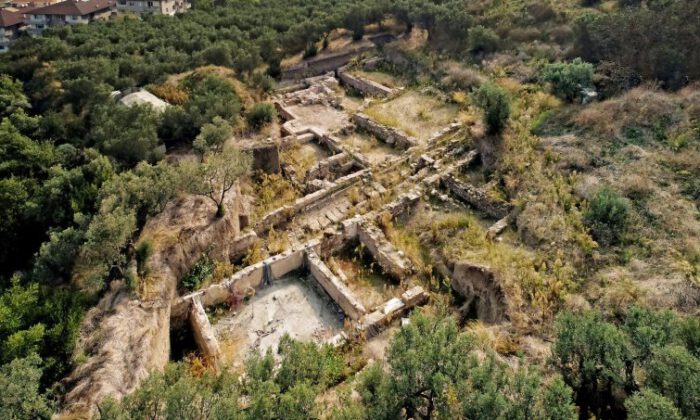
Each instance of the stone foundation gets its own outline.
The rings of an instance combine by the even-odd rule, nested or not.
[[[407,149],[417,145],[418,141],[414,138],[409,136],[401,130],[395,128],[380,124],[374,121],[369,117],[361,112],[353,115],[352,120],[356,125],[388,144],[400,149]]]
[[[313,250],[306,251],[306,261],[307,267],[312,275],[326,292],[338,305],[348,317],[357,322],[366,312],[366,310],[345,285],[338,279]]]
[[[501,219],[507,216],[513,208],[509,203],[489,197],[487,193],[483,190],[463,182],[459,180],[452,175],[448,175],[442,178],[443,185],[451,191],[456,197],[486,214],[497,219]]]
[[[394,89],[388,87],[363,77],[353,75],[349,73],[343,68],[338,70],[338,77],[342,84],[358,91],[365,96],[385,97],[394,93]]]
[[[378,264],[384,273],[402,281],[411,270],[411,264],[395,246],[389,241],[381,230],[375,225],[371,223],[363,223],[358,228],[358,236],[360,241]]]

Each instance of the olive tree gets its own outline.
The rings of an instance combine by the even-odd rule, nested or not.
[[[196,168],[195,181],[192,186],[193,192],[210,198],[217,206],[216,217],[223,217],[225,213],[225,199],[230,190],[233,189],[240,178],[250,173],[252,164],[252,157],[248,154],[235,147],[225,147],[221,153],[215,153],[206,157],[204,162]]]

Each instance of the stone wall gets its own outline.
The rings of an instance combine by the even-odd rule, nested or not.
[[[513,207],[507,202],[490,197],[484,190],[463,182],[459,180],[452,175],[448,175],[442,178],[442,183],[456,196],[461,200],[469,204],[488,215],[497,219],[501,219],[508,215]]]
[[[309,182],[313,180],[320,179],[331,180],[337,176],[351,171],[355,163],[351,156],[346,153],[339,153],[328,158],[321,160],[308,171],[306,175],[305,182]]]
[[[402,281],[411,270],[411,264],[397,248],[389,241],[381,230],[373,223],[365,222],[358,227],[358,236],[360,241],[378,264],[384,273],[393,277]]]
[[[192,300],[189,316],[190,323],[195,341],[201,353],[207,361],[217,367],[221,354],[219,344],[207,315],[199,299],[196,298]]]
[[[376,335],[384,328],[397,318],[406,314],[414,307],[426,303],[430,296],[419,286],[415,286],[402,294],[400,298],[394,298],[387,301],[382,306],[370,313],[364,316],[361,321],[361,327],[365,332],[366,338],[370,338]]]
[[[372,43],[364,44],[348,51],[315,57],[304,61],[296,65],[282,69],[282,79],[300,79],[320,75],[327,72],[335,70],[349,63],[354,57],[363,52],[370,51],[376,47]]]
[[[360,181],[371,172],[368,168],[350,174],[337,179],[328,187],[307,195],[296,200],[294,204],[281,207],[272,211],[262,218],[256,225],[254,230],[259,235],[278,225],[290,220],[297,214],[309,210],[322,203],[334,194]]]
[[[353,114],[352,120],[357,126],[367,131],[381,140],[400,149],[407,149],[418,144],[417,140],[398,129],[381,124],[374,121],[366,115],[362,113]]]
[[[279,146],[273,141],[269,141],[265,143],[255,145],[244,149],[246,151],[251,153],[253,158],[253,170],[258,170],[270,174],[280,172],[280,165]]]
[[[354,89],[366,96],[386,97],[392,94],[394,90],[381,84],[360,76],[356,76],[349,73],[344,69],[340,68],[338,72],[338,77],[341,83]]]
[[[306,254],[306,261],[307,267],[312,275],[326,292],[338,305],[348,317],[357,322],[366,312],[366,309],[352,294],[345,284],[331,271],[314,251],[310,250]]]

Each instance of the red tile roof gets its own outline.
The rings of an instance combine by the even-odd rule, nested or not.
[[[113,7],[115,4],[115,0],[90,0],[86,1],[68,0],[62,2],[32,10],[30,14],[37,15],[57,15],[84,16],[96,12],[103,11]]]
[[[23,13],[16,12],[12,12],[5,10],[0,10],[0,27],[7,28],[19,25],[24,22],[24,17]]]

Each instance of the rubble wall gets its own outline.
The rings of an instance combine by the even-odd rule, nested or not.
[[[442,183],[456,196],[461,200],[469,204],[488,215],[497,219],[501,219],[505,217],[510,213],[512,206],[507,202],[495,199],[491,197],[483,190],[463,182],[457,179],[452,175],[447,175],[442,179]]]
[[[356,125],[370,133],[386,143],[400,149],[407,149],[418,144],[417,140],[398,129],[381,124],[374,121],[369,117],[361,112],[353,115],[352,120]]]
[[[342,69],[338,71],[338,77],[343,84],[352,88],[367,96],[385,97],[391,95],[394,91],[394,90],[381,84],[363,77],[353,75]]]
[[[300,79],[320,75],[327,72],[335,70],[347,64],[357,55],[363,52],[371,50],[376,47],[372,44],[365,44],[349,51],[316,57],[304,61],[296,65],[282,69],[282,79]]]

